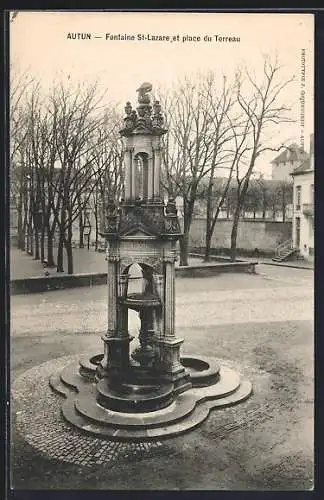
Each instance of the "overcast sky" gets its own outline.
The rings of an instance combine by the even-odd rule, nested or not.
[[[245,65],[257,75],[261,76],[263,60],[262,55],[278,56],[282,69],[282,81],[295,75],[296,81],[282,97],[288,103],[293,103],[292,119],[297,122],[289,125],[281,125],[274,135],[281,141],[288,139],[299,144],[301,132],[300,116],[301,112],[300,105],[302,66],[302,50],[305,49],[305,148],[309,149],[309,134],[313,132],[313,16],[309,14],[157,13],[60,12],[19,12],[10,25],[10,62],[21,71],[27,70],[42,82],[44,89],[50,88],[55,78],[67,79],[71,82],[99,80],[102,86],[108,90],[107,94],[110,100],[124,102],[128,100],[135,102],[137,88],[144,81],[149,81],[155,86],[170,87],[179,77],[199,71],[213,71],[231,76],[239,65]],[[138,41],[138,34],[179,36],[179,42]],[[259,159],[258,169],[269,175],[270,171],[269,161],[276,155],[269,152]],[[135,41],[116,41],[106,40],[106,33],[117,35],[135,35]],[[91,39],[68,39],[68,33],[91,33]],[[214,35],[221,37],[240,37],[240,42],[217,42]],[[201,41],[181,41],[186,36],[201,37]],[[204,41],[205,34],[213,38],[211,42]]]

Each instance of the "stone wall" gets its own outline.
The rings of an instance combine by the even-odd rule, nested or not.
[[[237,248],[249,251],[258,248],[260,251],[271,252],[281,243],[291,238],[292,228],[292,222],[267,221],[250,219],[240,221],[238,229]],[[215,230],[213,235],[211,248],[230,248],[230,240],[232,225],[232,220],[225,219],[221,219],[216,222]],[[191,227],[189,244],[190,248],[201,248],[205,247],[205,220],[197,218],[193,222]]]

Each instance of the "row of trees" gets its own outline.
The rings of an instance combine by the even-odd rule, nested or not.
[[[293,191],[293,187],[292,182],[269,180],[262,177],[251,179],[249,185],[242,207],[242,217],[250,216],[264,219],[268,217],[275,220],[278,216],[282,221],[286,220],[288,210],[292,203]],[[227,218],[231,218],[235,210],[237,194],[237,186],[235,180],[232,180],[226,194],[222,207],[222,211],[226,213]],[[205,217],[208,203],[208,191],[206,186],[201,192],[200,199],[197,199],[195,216]],[[226,178],[216,178],[211,195],[214,201],[222,196],[227,180]]]
[[[63,251],[66,250],[68,273],[73,273],[73,253],[72,248],[73,226],[78,220],[80,239],[80,246],[83,246],[83,234],[88,210],[92,208],[98,226],[100,201],[108,196],[119,196],[122,184],[122,149],[118,132],[120,117],[112,106],[101,107],[104,95],[100,93],[98,84],[80,85],[72,89],[60,83],[54,86],[50,93],[43,97],[40,84],[23,75],[11,82],[11,194],[16,200],[18,231],[18,247],[34,255],[35,259],[46,260],[49,267],[57,265],[57,271],[63,271]],[[57,258],[55,263],[53,244],[55,234],[58,234]]]
[[[80,245],[83,246],[83,235],[88,209],[93,210],[98,236],[99,202],[111,196],[119,200],[123,187],[122,146],[118,131],[123,118],[115,105],[103,105],[105,93],[101,92],[98,84],[69,86],[60,82],[44,95],[39,84],[24,74],[19,78],[12,75],[10,103],[11,129],[11,190],[17,201],[18,227],[18,247],[33,253],[35,259],[47,260],[49,266],[57,265],[57,271],[63,271],[63,250],[67,251],[68,273],[73,273],[73,254],[72,247],[73,227],[78,221]],[[238,71],[232,81],[212,73],[182,80],[166,92],[160,92],[159,98],[165,113],[168,130],[164,140],[163,185],[169,196],[183,198],[183,237],[180,242],[180,260],[182,265],[187,265],[190,227],[199,200],[204,199],[206,204],[206,251],[205,260],[209,259],[211,240],[220,211],[226,206],[230,207],[233,217],[231,240],[231,257],[235,261],[237,232],[240,217],[245,208],[257,212],[269,193],[269,189],[264,180],[250,182],[258,157],[267,150],[278,151],[285,144],[275,147],[268,133],[289,120],[288,107],[280,103],[281,93],[290,81],[281,81],[279,64],[265,58],[260,81],[246,69]],[[54,234],[58,234],[57,262],[53,250]]]
[[[253,75],[248,69],[238,70],[232,80],[219,76],[212,72],[195,80],[186,78],[167,93],[162,94],[161,98],[166,115],[169,132],[165,140],[164,155],[164,185],[169,194],[181,197],[183,202],[183,229],[184,235],[180,242],[180,260],[182,265],[188,265],[188,249],[190,228],[194,214],[196,203],[203,195],[206,199],[206,249],[205,260],[209,259],[211,241],[217,219],[231,187],[235,181],[235,198],[233,202],[233,221],[231,235],[231,258],[235,261],[237,235],[239,220],[242,213],[250,182],[258,158],[266,151],[278,151],[286,145],[275,146],[273,135],[283,123],[291,121],[289,107],[281,102],[283,91],[293,79],[282,80],[279,61],[272,62],[268,57],[264,57],[262,74],[259,78]],[[221,184],[216,180],[220,175],[223,179]],[[219,194],[215,196],[217,189]]]

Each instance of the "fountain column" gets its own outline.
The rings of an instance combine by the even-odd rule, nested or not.
[[[176,392],[181,392],[187,389],[191,385],[188,381],[188,375],[180,360],[180,350],[183,340],[176,337],[175,332],[175,262],[176,258],[175,253],[175,249],[171,248],[165,252],[163,261],[164,263],[164,289],[163,312],[163,333],[159,341],[160,363],[161,370],[165,379],[174,383]]]
[[[124,305],[121,302],[118,306],[118,321],[120,337],[124,338],[124,337],[128,338],[128,308]],[[121,274],[119,277],[119,297],[124,298],[127,293],[127,286],[129,275]]]
[[[132,193],[132,157],[134,148],[130,147],[127,147],[125,151],[124,157],[125,169],[125,199],[128,200],[132,199],[133,196],[134,198],[134,190]]]
[[[107,333],[102,338],[104,345],[104,356],[101,364],[104,370],[108,371],[112,369],[121,369],[129,366],[129,343],[131,339],[128,334],[127,327],[127,320],[125,312],[120,306],[118,302],[118,281],[120,269],[120,261],[115,248],[113,247],[108,250],[108,327]]]
[[[165,337],[172,339],[175,337],[174,323],[175,309],[175,266],[173,258],[169,258],[169,260],[165,260],[165,289],[164,312],[164,327]]]
[[[160,180],[161,158],[161,147],[159,146],[153,146],[153,155],[154,153],[153,162],[153,174],[152,178],[153,188],[153,196],[155,200],[159,200],[160,198]]]

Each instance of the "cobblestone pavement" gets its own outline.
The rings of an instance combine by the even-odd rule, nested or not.
[[[159,449],[162,445],[159,441],[153,442],[124,443],[108,441],[81,434],[73,429],[61,418],[60,410],[63,398],[49,390],[49,377],[55,373],[59,373],[68,364],[79,359],[79,355],[71,357],[67,356],[38,365],[23,373],[13,384],[12,390],[16,409],[14,413],[17,428],[26,441],[34,447],[40,454],[53,460],[60,460],[82,466],[93,467],[104,465],[111,467],[119,460],[126,459],[131,456],[139,458]]]
[[[72,434],[66,440],[66,448],[58,437],[58,426],[62,426],[58,410],[61,400],[45,390],[47,370],[64,362],[63,356],[71,357],[88,350],[101,352],[100,333],[106,329],[106,287],[83,288],[11,297],[11,307],[13,391],[19,391],[25,383],[28,389],[18,405],[13,407],[13,421],[15,450],[12,455],[15,487],[36,487],[98,489],[308,489],[312,487],[313,457],[313,271],[259,265],[258,275],[232,274],[209,278],[184,278],[176,280],[176,333],[185,340],[183,351],[204,355],[213,354],[237,364],[252,382],[255,394],[246,402],[236,407],[212,413],[207,421],[195,431],[162,443],[142,443],[104,444],[91,440],[79,448]],[[46,405],[53,404],[51,447],[44,431],[44,413],[42,401],[45,397]],[[39,421],[32,428],[28,401],[28,391],[32,394],[40,393],[38,409]],[[130,320],[132,332],[137,334],[138,319],[135,313]],[[31,449],[25,443],[29,441],[34,443]]]

